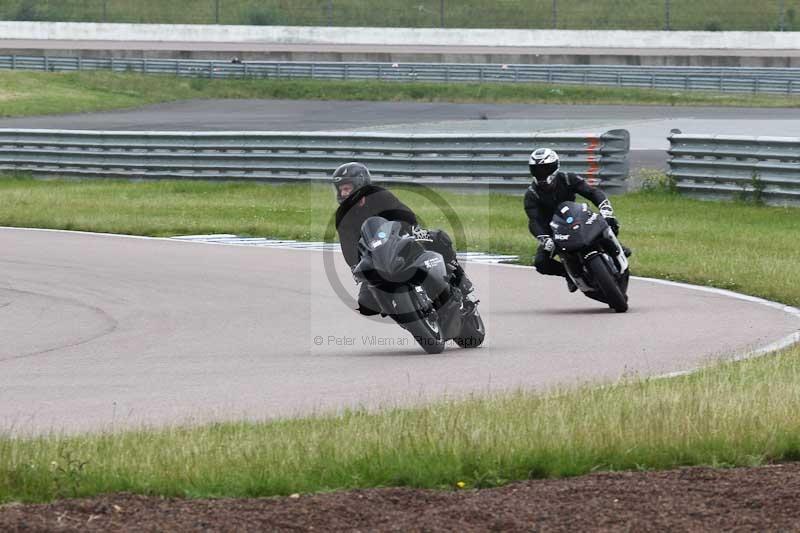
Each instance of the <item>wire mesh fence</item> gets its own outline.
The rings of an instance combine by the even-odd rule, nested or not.
[[[483,0],[174,0],[167,2],[160,0],[0,0],[0,20],[195,24],[331,26],[348,27],[418,27],[540,29],[611,29],[720,31],[727,30],[768,31],[800,31],[800,0],[702,0],[509,0],[496,0],[490,3]]]

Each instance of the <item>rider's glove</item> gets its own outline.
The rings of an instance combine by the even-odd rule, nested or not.
[[[423,228],[418,225],[414,225],[412,228],[412,234],[416,240],[420,240],[433,241],[428,230]]]
[[[536,237],[539,241],[539,244],[546,252],[551,253],[555,250],[555,243],[553,239],[548,235],[541,235]]]
[[[612,216],[613,217],[609,217],[605,218],[606,223],[607,223],[614,233],[615,235],[619,235],[619,227],[620,227],[619,223],[616,218]]]
[[[607,198],[598,206],[601,215],[605,220],[616,236],[619,234],[619,223],[614,216],[614,212],[610,202]]]

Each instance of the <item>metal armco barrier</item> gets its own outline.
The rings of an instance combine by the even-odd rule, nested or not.
[[[752,196],[756,188],[762,188],[763,201],[773,204],[800,204],[800,139],[779,137],[757,137],[714,135],[690,135],[674,130],[670,137],[670,175],[675,179],[678,190],[689,194],[706,198],[732,198],[738,196]]]
[[[339,164],[354,160],[366,163],[378,182],[463,186],[478,188],[502,187],[524,189],[530,181],[527,161],[532,148],[542,146],[556,149],[562,157],[562,169],[583,174],[595,184],[605,187],[622,187],[628,174],[629,134],[627,130],[614,130],[594,135],[522,134],[426,134],[266,132],[127,132],[0,129],[0,169],[41,174],[109,177],[180,178],[221,180],[234,179],[285,181],[326,179]]]
[[[109,59],[88,59],[73,57],[14,56],[0,56],[0,68],[62,72],[82,70],[106,70],[191,77],[348,80],[412,81],[478,83],[485,82],[570,84],[610,86],[670,90],[694,90],[742,93],[800,94],[800,68],[688,67],[664,67],[573,65],[511,65],[489,64],[402,63],[270,62],[249,61],[237,63],[223,61],[113,58]]]

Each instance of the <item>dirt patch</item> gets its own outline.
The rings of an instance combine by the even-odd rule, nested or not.
[[[7,92],[0,90],[0,101],[7,101],[17,99],[21,97],[22,95],[18,93],[8,92]]]
[[[0,531],[260,531],[667,531],[800,531],[800,462],[767,467],[730,469],[690,468],[660,472],[599,473],[577,478],[520,482],[497,489],[439,491],[396,488],[352,491],[281,498],[200,500],[166,499],[125,494],[111,495],[83,500],[66,500],[44,505],[13,504],[0,507]]]

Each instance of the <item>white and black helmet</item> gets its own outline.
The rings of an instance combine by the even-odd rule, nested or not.
[[[551,185],[559,168],[560,164],[558,155],[555,151],[548,148],[539,148],[530,153],[529,164],[529,170],[537,185]]]
[[[339,166],[334,172],[332,178],[336,193],[337,201],[341,204],[344,200],[340,192],[341,185],[348,183],[353,185],[351,194],[363,187],[371,184],[371,176],[367,167],[361,163],[355,162],[351,162]]]

